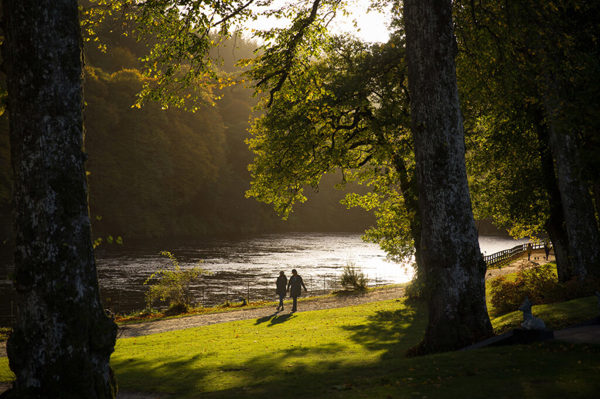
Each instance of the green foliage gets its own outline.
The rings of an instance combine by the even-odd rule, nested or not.
[[[522,268],[517,274],[515,279],[508,279],[502,276],[490,281],[492,309],[489,311],[495,316],[513,312],[519,307],[527,296],[533,304],[545,304],[559,302],[590,295],[598,288],[599,282],[592,280],[581,281],[574,279],[564,283],[560,283],[557,278],[555,265],[551,264],[541,265],[542,266]]]
[[[146,51],[139,55],[140,69],[145,78],[139,92],[137,105],[141,105],[150,100],[160,103],[163,108],[173,106],[198,112],[204,104],[213,104],[221,96],[216,92],[236,82],[237,78],[224,72],[218,68],[218,58],[212,57],[211,50],[233,34],[232,22],[240,23],[251,15],[252,11],[245,0],[234,0],[222,2],[210,2],[181,0],[140,2],[136,0],[120,0],[116,1],[96,0],[88,0],[83,7],[82,27],[87,41],[98,43],[100,49],[106,51],[107,45],[98,35],[108,24],[124,37],[131,36],[145,45]]]
[[[148,308],[152,308],[157,302],[166,303],[169,307],[168,314],[177,314],[186,312],[194,303],[194,299],[190,289],[191,285],[199,281],[200,277],[209,273],[199,267],[195,267],[188,269],[182,269],[178,261],[174,255],[167,251],[162,251],[161,255],[169,258],[172,269],[161,269],[152,274],[145,280],[144,285],[150,285],[145,295],[146,303]]]
[[[405,203],[405,196],[401,194],[397,188],[398,174],[396,170],[391,168],[385,170],[385,174],[378,172],[377,168],[363,168],[356,176],[371,190],[365,194],[351,193],[347,194],[343,202],[347,207],[361,207],[366,210],[372,210],[376,217],[376,225],[366,230],[364,239],[378,244],[387,254],[389,258],[399,263],[411,259],[415,253],[413,234],[411,223],[417,216],[409,211]]]
[[[367,289],[368,281],[361,269],[351,263],[345,266],[343,270],[342,274],[340,278],[340,282],[343,287],[347,289],[352,289],[360,291],[363,291]]]
[[[461,1],[454,2],[456,33],[460,50],[457,59],[457,73],[465,117],[465,125],[470,185],[476,217],[493,219],[498,226],[506,228],[516,237],[540,235],[548,218],[550,206],[541,168],[540,154],[545,151],[548,144],[544,135],[549,127],[562,129],[564,134],[569,134],[583,149],[586,166],[581,172],[584,179],[597,182],[598,170],[597,154],[599,149],[597,135],[600,120],[596,111],[600,106],[600,88],[597,77],[600,72],[600,62],[598,57],[600,8],[597,2],[579,2],[572,0],[557,0],[547,1],[533,0],[505,3],[490,0],[477,2]]]
[[[103,53],[88,45],[85,52],[88,56],[85,72],[85,110],[87,166],[94,239],[101,238],[105,244],[109,235],[122,237],[123,241],[164,237],[195,237],[220,234],[249,234],[268,231],[359,231],[371,222],[367,215],[349,212],[338,204],[345,194],[332,188],[335,178],[326,176],[327,183],[320,192],[311,195],[311,203],[301,209],[285,223],[279,220],[268,206],[243,198],[249,179],[247,167],[253,157],[244,142],[249,124],[248,119],[255,101],[251,90],[238,86],[224,88],[225,96],[215,107],[205,106],[193,114],[174,109],[163,110],[160,106],[150,103],[141,108],[132,107],[145,78],[132,64],[123,69],[122,60],[114,58],[114,52]],[[6,113],[0,120],[0,244],[11,236],[10,219],[11,172],[8,145],[8,122]],[[227,68],[233,68],[237,57],[251,55],[256,46],[249,42],[232,40],[219,50]],[[141,54],[143,50],[136,41],[102,31],[102,37],[113,50],[120,49],[119,54]]]
[[[272,205],[279,214],[286,218],[296,203],[303,203],[307,198],[305,191],[310,188],[316,190],[322,186],[322,176],[333,171],[341,171],[341,187],[352,181],[362,184],[366,189],[348,195],[343,203],[348,207],[360,207],[375,214],[378,225],[366,231],[365,238],[380,245],[394,260],[408,260],[414,253],[414,237],[417,233],[416,191],[413,186],[414,163],[409,132],[409,111],[404,58],[403,35],[397,35],[384,45],[367,45],[347,38],[322,36],[319,42],[321,52],[319,57],[296,63],[284,72],[288,80],[272,82],[271,95],[264,99],[265,111],[254,123],[251,130],[252,137],[247,143],[256,156],[250,167],[252,179],[247,195]],[[281,67],[263,57],[251,72],[254,79],[260,82],[267,82],[282,73]]]
[[[219,110],[209,106],[194,114],[173,110],[165,111],[155,104],[150,104],[142,109],[131,107],[135,100],[135,94],[143,84],[144,78],[137,70],[121,70],[110,75],[96,68],[86,67],[85,89],[87,106],[85,110],[86,124],[86,146],[89,156],[87,166],[89,174],[91,214],[103,216],[100,220],[94,220],[94,232],[100,236],[116,235],[125,236],[163,236],[173,231],[193,233],[191,224],[195,221],[198,230],[203,227],[203,223],[198,223],[197,211],[190,213],[202,192],[215,185],[226,165],[225,131]],[[165,215],[181,215],[166,219]]]
[[[164,110],[161,106],[151,102],[140,108],[132,107],[136,102],[136,95],[148,79],[141,71],[142,65],[138,59],[148,52],[148,43],[139,42],[132,35],[124,36],[123,21],[115,16],[95,28],[98,39],[111,49],[103,53],[92,40],[85,45],[86,66],[84,82],[87,168],[94,239],[102,238],[104,245],[110,236],[121,236],[124,241],[164,237],[195,237],[220,234],[251,234],[259,232],[290,231],[361,231],[371,220],[365,214],[349,213],[338,202],[345,194],[327,186],[312,196],[311,204],[301,209],[285,223],[279,220],[267,206],[244,198],[250,176],[247,167],[253,158],[244,141],[248,136],[249,117],[257,100],[252,97],[252,90],[238,85],[224,88],[218,92],[224,96],[213,106],[201,106],[194,114],[172,108]],[[11,237],[11,175],[8,126],[8,116],[5,112],[0,118],[0,245]],[[235,65],[240,58],[252,56],[257,44],[238,38],[230,38],[211,50],[214,57],[222,59],[222,68],[229,73],[235,70]]]

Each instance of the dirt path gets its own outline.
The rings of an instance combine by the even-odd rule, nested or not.
[[[237,311],[194,316],[136,324],[132,324],[120,327],[119,332],[119,338],[146,335],[201,326],[239,320],[254,319],[272,315],[276,312],[274,306],[251,309],[244,309]],[[362,294],[351,294],[307,299],[298,303],[298,312],[352,306],[364,303],[397,298],[404,296],[404,288],[400,287],[381,287],[381,288]],[[282,313],[288,313],[291,308],[291,303],[285,303],[286,308]]]

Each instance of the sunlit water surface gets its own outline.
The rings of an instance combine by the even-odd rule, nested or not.
[[[148,288],[142,284],[153,273],[159,269],[169,267],[169,259],[159,254],[160,250],[168,250],[175,255],[184,269],[199,266],[211,273],[192,288],[196,301],[205,305],[212,305],[242,298],[274,300],[274,282],[281,269],[289,277],[294,267],[304,279],[310,294],[319,294],[339,287],[339,279],[345,265],[354,264],[368,277],[370,285],[401,283],[409,281],[413,275],[413,269],[409,262],[402,264],[387,261],[385,253],[375,244],[363,242],[359,233],[286,233],[265,235],[249,238],[227,239],[214,239],[162,247],[155,246],[105,245],[97,251],[97,266],[102,298],[106,307],[116,312],[128,312],[144,307],[144,292]],[[488,254],[512,247],[520,242],[504,237],[484,236],[479,239],[482,253]],[[5,323],[16,310],[10,307],[14,299],[9,282],[5,281],[0,284],[0,321]]]

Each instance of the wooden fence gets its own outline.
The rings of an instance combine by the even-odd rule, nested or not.
[[[506,264],[514,259],[518,257],[523,253],[527,251],[527,245],[530,244],[532,245],[532,249],[544,249],[544,243],[525,243],[513,247],[509,249],[497,252],[483,257],[488,267],[500,267]]]

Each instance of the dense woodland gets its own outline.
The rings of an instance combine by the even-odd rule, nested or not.
[[[86,45],[84,91],[87,164],[93,232],[96,238],[119,236],[128,239],[191,237],[285,231],[362,231],[372,220],[366,212],[356,209],[349,210],[339,203],[345,194],[332,186],[341,179],[332,174],[320,192],[312,192],[311,199],[286,221],[282,221],[269,206],[244,197],[251,178],[247,169],[252,157],[245,143],[252,108],[256,102],[251,88],[240,85],[223,89],[222,98],[213,105],[206,103],[195,113],[171,108],[166,110],[152,101],[141,108],[133,107],[144,80],[140,70],[139,59],[147,49],[133,38],[108,32],[108,27],[100,36],[108,51],[101,51],[96,43]],[[0,243],[10,238],[10,167],[7,112],[0,119]],[[213,50],[221,57],[223,71],[233,71],[237,59],[251,57],[257,46],[238,37]]]
[[[329,34],[328,25],[346,4],[338,0],[296,1],[255,11],[246,0],[224,2],[95,0],[82,21],[87,40],[97,34],[107,46],[110,57],[88,46],[86,68],[81,69],[81,13],[75,0],[5,0],[3,57],[7,79],[15,224],[15,279],[20,309],[6,350],[18,380],[9,395],[17,397],[25,392],[60,392],[85,371],[87,384],[73,388],[73,397],[115,397],[116,387],[108,362],[116,340],[116,326],[103,312],[99,300],[88,209],[86,174],[90,189],[90,205],[96,236],[159,237],[273,230],[280,227],[267,209],[243,200],[242,193],[272,205],[284,217],[314,189],[328,189],[332,172],[343,182],[363,182],[367,188],[346,198],[346,204],[375,211],[376,225],[367,234],[400,259],[415,255],[416,285],[427,302],[428,322],[424,339],[408,352],[416,356],[461,348],[494,335],[485,299],[486,264],[480,251],[474,216],[490,218],[516,235],[549,236],[556,256],[557,280],[582,293],[583,284],[599,285],[600,265],[598,127],[600,103],[599,3],[568,0],[510,2],[430,0],[373,1],[371,6],[391,12],[391,37],[386,44],[370,44]],[[252,55],[252,44],[232,42],[235,21],[242,23],[263,13],[291,23],[285,27],[253,32],[264,44]],[[257,102],[243,86],[233,85],[229,75],[238,53],[245,63]],[[323,226],[344,229],[333,218],[331,192],[323,192],[328,207],[312,210]],[[9,178],[2,174],[1,208],[8,210]],[[127,33],[142,40],[147,49],[121,37],[116,26],[128,26]],[[304,214],[288,225],[294,229],[315,228]],[[244,151],[250,109],[256,111],[248,142],[254,157]],[[116,15],[126,17],[126,24],[110,26]],[[3,168],[7,167],[7,145],[3,137]],[[196,114],[173,110],[171,106],[196,109]],[[82,153],[84,138],[84,103],[87,155]],[[51,370],[62,370],[59,378]]]

